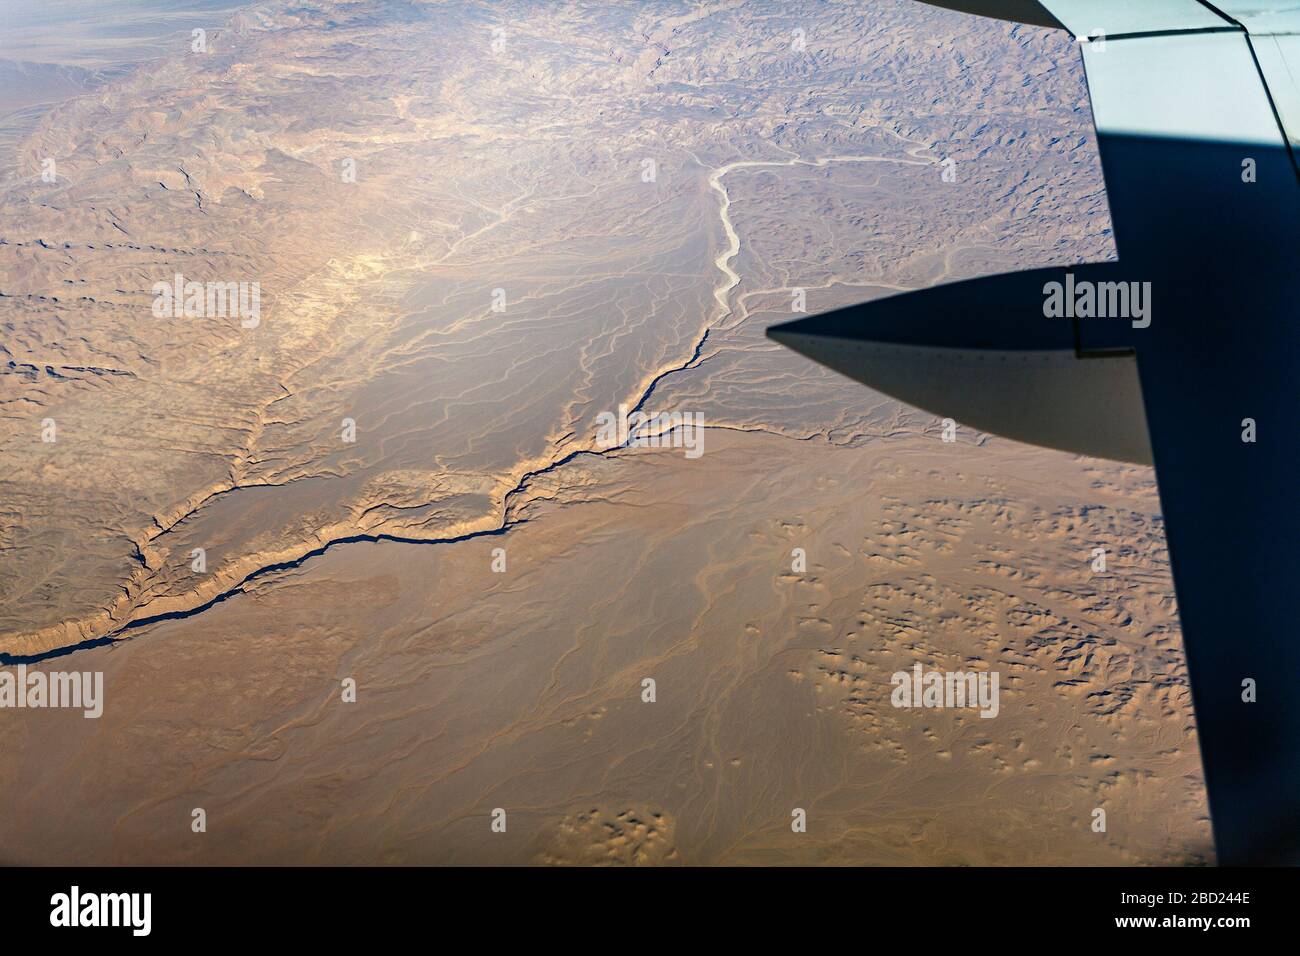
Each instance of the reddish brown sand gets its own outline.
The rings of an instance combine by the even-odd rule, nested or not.
[[[208,54],[190,53],[189,23],[158,41],[161,57],[108,76],[83,76],[25,31],[29,75],[59,94],[14,127],[0,190],[0,653],[31,656],[109,636],[121,642],[48,659],[40,669],[104,671],[105,712],[0,709],[0,862],[1117,864],[1213,860],[1159,505],[1150,471],[1028,448],[963,429],[946,443],[938,419],[847,383],[762,338],[803,290],[810,312],[961,277],[1110,255],[1108,220],[1077,55],[1063,35],[963,18],[902,0],[856,5],[576,5],[562,17],[534,4],[427,4],[401,21],[362,3],[261,3],[210,27]],[[999,673],[1000,713],[893,708],[890,675],[917,665]],[[263,309],[256,329],[229,318],[156,319],[150,286],[179,272],[198,281],[259,281]],[[704,416],[703,451],[600,448],[597,415],[636,403]],[[941,159],[956,158],[957,182],[941,180]],[[40,181],[46,157],[57,159],[58,181]]]

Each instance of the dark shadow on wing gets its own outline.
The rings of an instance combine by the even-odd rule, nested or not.
[[[1119,262],[982,279],[888,298],[771,328],[767,334],[886,393],[970,423],[1002,416],[990,430],[1078,451],[1131,442],[1135,399],[1073,366],[1124,362],[1124,352],[1135,353],[1140,395],[1164,511],[1219,860],[1227,865],[1300,863],[1300,635],[1295,597],[1300,588],[1297,424],[1300,420],[1300,321],[1295,280],[1300,234],[1300,192],[1285,148],[1101,134],[1100,146],[1119,253]],[[1122,318],[1051,319],[1044,316],[1044,285],[1071,272],[1077,280],[1151,282],[1150,325],[1140,329]],[[1053,376],[1030,374],[1016,354],[1054,360]],[[954,371],[954,354],[971,367],[982,353],[989,357],[986,375]],[[1000,388],[1015,400],[991,401],[985,392]],[[1045,440],[1057,419],[1062,441]],[[1052,384],[1055,375],[1073,383],[1066,389]],[[1089,439],[1087,428],[1114,434]],[[1256,441],[1242,441],[1253,421]],[[1255,177],[1242,176],[1247,159]]]

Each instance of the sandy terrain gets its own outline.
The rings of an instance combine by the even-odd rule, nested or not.
[[[537,487],[509,535],[445,545],[346,545],[190,620],[163,624],[124,644],[75,654],[77,666],[106,671],[105,717],[49,710],[13,723],[1,786],[20,834],[5,826],[11,857],[93,861],[230,862],[1043,863],[1191,862],[1210,854],[1200,775],[1155,500],[1144,473],[1059,461],[1051,485],[1030,477],[1045,456],[1027,448],[988,449],[914,436],[847,449],[764,435],[716,434],[712,451],[693,463],[670,451],[636,451],[576,463]],[[918,660],[926,667],[996,668],[1004,682],[1000,716],[891,708],[889,674]],[[1090,574],[1089,545],[1123,536],[1126,543],[1105,577]],[[208,833],[189,832],[192,808],[208,811]],[[1108,834],[1089,830],[1095,806],[1108,810]],[[808,810],[807,833],[789,830],[794,807]],[[492,572],[492,547],[506,547],[507,573]],[[807,572],[790,572],[792,548],[807,550]],[[341,680],[357,680],[357,703],[342,702]],[[506,809],[507,832],[491,832],[490,812]],[[644,678],[656,680],[656,701],[642,701]]]
[[[810,312],[954,278],[1110,255],[1109,226],[1080,68],[1064,36],[964,18],[910,3],[634,5],[360,3],[263,3],[210,14],[206,53],[190,51],[191,20],[135,23],[147,52],[86,66],[31,24],[6,62],[56,98],[27,119],[0,187],[0,653],[43,669],[103,670],[108,701],[99,721],[68,711],[0,711],[0,862],[1147,863],[1213,859],[1155,483],[1149,471],[1031,449],[964,430],[948,444],[937,420],[843,381],[762,338],[801,293]],[[889,675],[917,664],[1001,673],[1000,715],[892,708]],[[601,447],[597,417],[620,406],[703,414],[705,452]],[[179,273],[198,282],[259,282],[260,318],[154,316],[152,284]],[[1089,567],[1097,546],[1111,554],[1105,575]],[[791,832],[792,809],[807,810],[807,833]],[[190,830],[194,807],[207,810],[207,833]]]

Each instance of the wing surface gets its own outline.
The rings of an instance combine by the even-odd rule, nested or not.
[[[1225,864],[1300,864],[1300,695],[1300,639],[1294,591],[1300,590],[1300,431],[1299,189],[1294,151],[1300,137],[1300,2],[1165,0],[1041,0],[1042,12],[1080,37],[1089,88],[1119,261],[990,277],[877,300],[770,328],[770,337],[876,389],[933,412],[1014,438],[1088,454],[1155,463],[1176,587],[1219,861]],[[1055,282],[1072,303],[1068,316],[1044,314]],[[979,13],[1003,5],[968,2],[940,4]]]

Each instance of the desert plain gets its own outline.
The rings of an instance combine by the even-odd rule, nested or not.
[[[1213,862],[1208,815],[1158,499],[1152,470],[1018,445],[876,395],[766,340],[764,328],[792,317],[960,278],[1114,255],[1079,53],[1064,34],[961,16],[905,0],[829,3],[262,2],[9,5],[0,19],[0,440],[0,653],[4,669],[103,673],[103,716],[67,709],[0,709],[0,863],[1136,865]],[[999,714],[893,707],[890,675],[916,666],[1000,675]],[[621,408],[697,417],[697,448],[601,441],[598,421]],[[159,313],[157,283],[257,284],[256,315]]]

